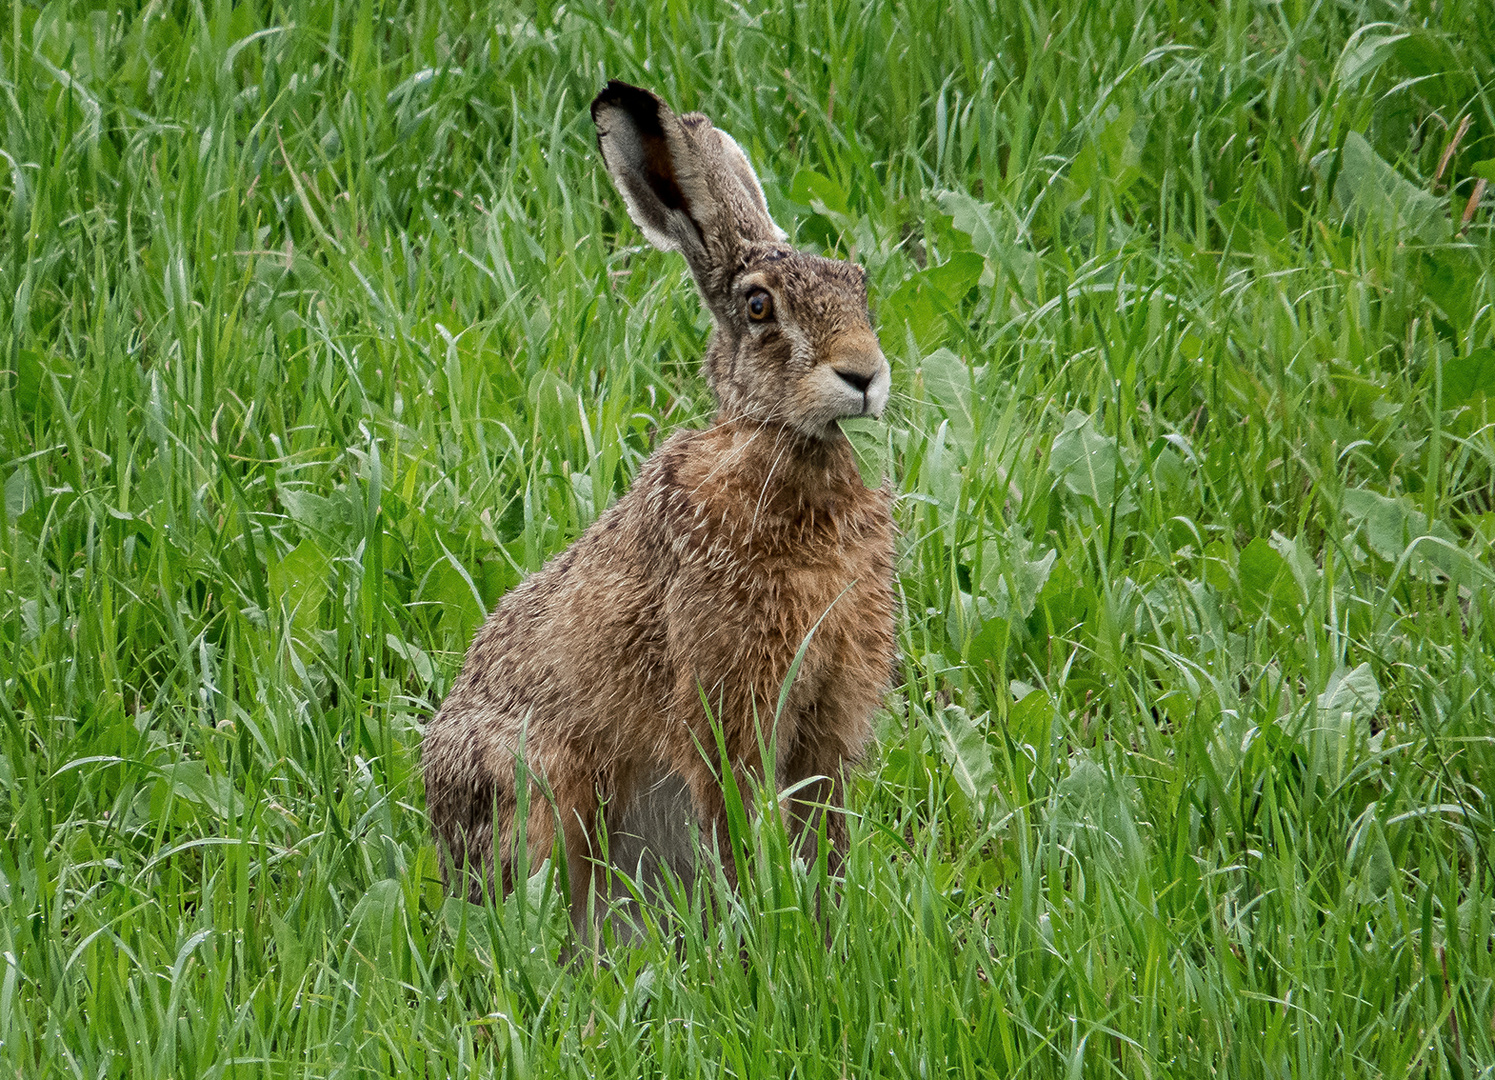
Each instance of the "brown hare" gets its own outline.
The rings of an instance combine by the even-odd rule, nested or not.
[[[863,753],[895,663],[894,531],[888,490],[864,487],[839,419],[882,414],[891,376],[870,321],[864,271],[851,264],[793,250],[769,215],[760,184],[739,145],[699,113],[678,116],[646,90],[612,80],[590,106],[603,158],[634,222],[657,248],[681,252],[715,321],[704,370],[720,409],[711,428],[675,433],[644,463],[632,488],[572,545],[507,595],[476,635],[458,679],[425,733],[422,753],[429,811],[449,885],[476,900],[488,889],[511,890],[519,844],[532,867],[551,853],[558,829],[567,859],[573,924],[582,932],[593,890],[603,885],[623,899],[606,867],[657,881],[661,865],[688,882],[696,864],[696,837],[723,852],[725,873],[734,881],[715,720],[736,779],[764,776],[763,747],[774,747],[773,775],[781,788],[801,784],[786,807],[800,843],[812,845],[817,807],[844,807],[844,769]],[[825,824],[835,867],[848,841],[843,813],[829,812]],[[806,639],[806,651],[781,707],[781,690]],[[515,835],[520,796],[529,805],[524,838]]]

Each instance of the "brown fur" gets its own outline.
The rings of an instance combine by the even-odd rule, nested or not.
[[[627,873],[665,863],[680,877],[690,875],[689,824],[694,819],[705,843],[725,845],[726,813],[716,745],[701,698],[709,702],[737,777],[765,775],[759,745],[775,746],[774,777],[783,788],[813,777],[791,809],[796,830],[809,831],[814,803],[844,806],[843,769],[862,755],[895,658],[894,535],[888,490],[864,487],[837,418],[880,411],[887,394],[887,367],[870,326],[863,273],[855,266],[792,251],[770,218],[746,158],[699,114],[678,118],[647,92],[612,82],[593,106],[603,153],[633,216],[657,244],[683,251],[717,323],[704,366],[722,408],[711,429],[676,433],[644,464],[632,489],[569,548],[509,594],[476,635],[463,670],[426,734],[423,751],[429,812],[451,882],[476,899],[496,884],[506,893],[514,884],[519,776],[530,777],[526,854],[531,866],[550,854],[559,827],[569,865],[573,918],[580,929],[607,833],[609,862]],[[772,320],[751,323],[743,297],[766,290],[775,305]],[[837,862],[846,847],[844,817],[832,812],[825,822]],[[781,688],[807,635],[810,642],[782,711],[777,711]]]

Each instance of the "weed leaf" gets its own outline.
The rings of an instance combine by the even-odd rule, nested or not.
[[[1088,499],[1099,507],[1110,508],[1115,495],[1117,474],[1121,461],[1114,439],[1099,433],[1089,415],[1074,409],[1067,415],[1062,431],[1055,437],[1049,457],[1050,473],[1073,493]]]
[[[940,749],[958,787],[980,812],[984,812],[995,781],[995,772],[990,747],[985,738],[978,720],[973,720],[963,707],[948,704],[933,713],[933,723],[940,738]]]

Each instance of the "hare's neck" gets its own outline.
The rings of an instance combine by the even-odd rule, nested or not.
[[[757,527],[829,529],[837,532],[864,513],[871,494],[862,484],[848,440],[838,431],[833,438],[815,439],[786,426],[739,420],[717,422],[705,435],[713,442],[715,483],[708,482],[706,488],[716,488],[712,501],[725,510],[736,508],[751,516]]]

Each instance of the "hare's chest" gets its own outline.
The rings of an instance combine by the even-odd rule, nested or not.
[[[845,698],[848,684],[881,686],[891,665],[893,630],[893,532],[885,493],[865,491],[856,480],[858,495],[840,500],[838,514],[771,497],[709,500],[688,517],[692,527],[676,546],[679,572],[674,576],[668,617],[677,657],[706,691],[762,715],[813,714],[827,698]]]
[[[791,546],[735,552],[717,563],[722,577],[702,594],[711,597],[701,615],[713,625],[713,636],[728,647],[724,663],[763,689],[777,690],[793,673],[793,700],[814,698],[831,673],[846,662],[848,657],[871,646],[891,632],[888,605],[890,561],[858,548],[827,544]]]

